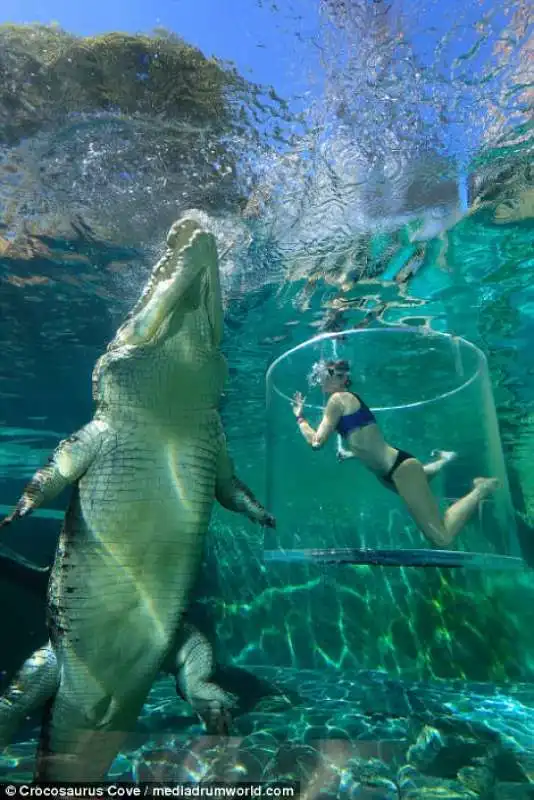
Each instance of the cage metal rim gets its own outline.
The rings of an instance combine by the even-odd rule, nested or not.
[[[422,333],[420,327],[408,326],[390,326],[383,328],[362,329],[354,328],[338,332],[328,332],[317,335],[282,353],[269,367],[266,374],[266,384],[268,388],[271,383],[276,394],[291,403],[293,399],[288,396],[277,387],[273,377],[274,372],[278,365],[292,355],[310,346],[326,340],[332,340],[351,335],[375,333],[379,334],[400,333],[412,333],[419,337],[432,338],[441,338],[459,342],[476,355],[477,365],[472,375],[463,383],[447,392],[442,393],[429,399],[393,406],[371,406],[371,410],[376,413],[416,408],[435,403],[452,396],[465,389],[479,377],[482,367],[488,364],[485,354],[473,343],[462,337],[439,331],[435,331]],[[322,406],[309,403],[305,403],[305,407],[322,410]]]

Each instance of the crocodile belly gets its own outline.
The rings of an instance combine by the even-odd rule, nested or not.
[[[135,674],[140,670],[144,675],[153,668],[146,661],[152,658],[155,670],[175,632],[197,572],[213,503],[218,449],[215,437],[167,437],[162,441],[153,433],[151,441],[130,435],[97,460],[81,481],[66,518],[52,575],[49,594],[49,611],[52,637],[64,664],[73,666],[77,681],[96,681],[103,690],[116,694],[116,675],[129,676],[122,688],[126,691],[142,677]]]

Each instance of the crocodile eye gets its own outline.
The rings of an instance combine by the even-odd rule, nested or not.
[[[513,211],[514,210],[518,207],[518,200],[515,198],[508,198],[510,199],[503,200],[500,205],[505,207],[508,208]]]

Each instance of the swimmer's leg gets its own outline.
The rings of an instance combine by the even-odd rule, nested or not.
[[[413,458],[405,461],[396,469],[392,477],[395,488],[406,504],[411,515],[421,531],[430,542],[439,547],[448,547],[473,515],[482,501],[499,487],[498,479],[484,478],[476,478],[473,482],[473,489],[465,496],[448,508],[442,520],[437,501],[430,489],[429,482],[422,464],[417,459]]]
[[[425,475],[430,482],[443,468],[447,464],[453,461],[457,458],[457,453],[452,451],[433,450],[431,454],[435,459],[434,461],[422,465]],[[382,476],[377,476],[384,487],[395,493],[397,493],[396,487],[392,481],[384,479]],[[350,454],[344,458],[351,458],[353,454]],[[343,460],[340,456],[338,450],[338,459]]]
[[[457,458],[457,453],[453,451],[434,450],[431,455],[435,457],[434,461],[422,465],[425,475],[429,481],[439,474],[445,465],[453,461]],[[396,487],[393,482],[389,481],[378,475],[378,479],[384,487],[396,493]],[[350,451],[346,451],[340,448],[337,453],[338,460],[345,460],[354,456]]]

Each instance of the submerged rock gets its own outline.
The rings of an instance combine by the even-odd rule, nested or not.
[[[503,782],[497,784],[495,790],[492,800],[533,800],[534,796],[534,790],[529,786],[519,785],[515,783],[507,783]]]
[[[494,764],[489,760],[486,761],[482,760],[480,764],[472,766],[462,767],[458,772],[458,778],[460,783],[483,798],[490,797],[494,790],[496,778]]]
[[[397,780],[401,800],[445,800],[476,800],[480,796],[464,786],[458,781],[424,775],[418,772],[411,766],[407,766],[398,771]]]
[[[523,146],[515,153],[504,150],[502,156],[486,163],[471,176],[471,190],[472,213],[484,209],[489,212],[491,221],[495,224],[502,225],[526,221],[534,219],[534,170],[532,164],[531,146]]]
[[[234,71],[213,58],[207,58],[198,50],[173,33],[160,28],[151,35],[133,35],[117,32],[87,37],[78,37],[68,33],[57,26],[4,24],[0,26],[0,70],[4,78],[0,92],[0,123],[3,139],[11,144],[40,130],[46,125],[70,114],[116,110],[124,114],[143,114],[163,120],[179,119],[223,125],[228,120],[230,112],[225,93],[232,87],[243,89],[248,84]]]
[[[395,771],[391,766],[386,764],[379,759],[364,759],[352,758],[347,764],[347,768],[343,772],[341,783],[340,797],[352,800],[398,800],[398,789],[395,779]]]
[[[14,259],[51,258],[45,244],[49,237],[86,242],[111,242],[115,245],[147,244],[154,247],[181,208],[197,207],[237,219],[246,202],[241,181],[243,151],[267,139],[255,122],[263,118],[282,120],[287,114],[284,104],[271,89],[248,82],[229,64],[207,56],[174,34],[161,28],[148,35],[115,32],[89,37],[77,37],[55,26],[0,24],[0,138],[5,146],[0,153],[0,206],[4,211],[1,218],[0,255]],[[232,240],[237,236],[234,223],[229,221]]]
[[[354,784],[346,794],[337,796],[353,800],[399,800],[400,796],[396,784],[388,780],[376,785],[360,784]]]
[[[418,769],[424,771],[431,769],[439,755],[446,746],[444,739],[439,731],[429,726],[425,726],[417,738],[415,744],[410,747],[407,754],[407,760]]]
[[[533,749],[530,751],[515,752],[515,757],[520,768],[526,780],[534,787],[534,742],[533,743]],[[534,788],[533,789],[533,798],[534,796]]]
[[[487,742],[461,735],[446,735],[435,727],[424,726],[417,738],[415,744],[410,747],[407,754],[407,761],[422,773],[447,778],[454,778],[462,767],[470,766],[474,760],[483,756],[488,752]]]

